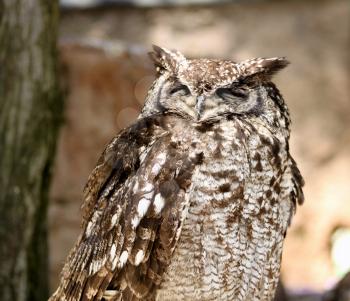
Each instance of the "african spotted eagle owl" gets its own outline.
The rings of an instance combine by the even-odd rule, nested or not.
[[[271,76],[289,63],[283,58],[258,58],[236,63],[230,60],[188,59],[179,52],[154,46],[154,50],[150,55],[157,67],[158,75],[148,93],[143,110],[135,123],[122,131],[107,146],[89,178],[85,190],[83,230],[64,267],[59,287],[50,300],[189,300],[272,300],[279,277],[283,241],[297,203],[303,203],[303,179],[289,151],[290,117],[284,100],[271,80]]]

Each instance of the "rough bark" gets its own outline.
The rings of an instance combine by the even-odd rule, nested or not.
[[[15,300],[47,300],[48,291],[47,221],[48,191],[58,128],[62,112],[62,101],[58,91],[56,68],[56,39],[58,15],[58,2],[53,0],[0,0],[0,301]]]

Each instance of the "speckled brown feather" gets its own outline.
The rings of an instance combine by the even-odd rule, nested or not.
[[[271,76],[289,63],[283,58],[257,58],[237,63],[227,60],[187,59],[180,53],[155,46],[151,56],[158,70],[158,77],[149,91],[142,113],[134,124],[120,133],[106,148],[91,175],[85,189],[83,230],[64,267],[59,287],[50,300],[60,300],[179,301],[233,300],[238,301],[268,301],[273,298],[279,275],[283,242],[288,227],[298,204],[302,204],[304,199],[302,189],[304,182],[295,162],[289,152],[290,119],[288,109],[276,86],[270,82]]]

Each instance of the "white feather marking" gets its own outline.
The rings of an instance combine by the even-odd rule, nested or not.
[[[165,202],[164,203],[164,198],[162,197],[160,193],[159,193],[155,196],[154,204],[153,204],[154,206],[154,210],[156,214],[160,213],[164,206]]]
[[[86,231],[86,236],[90,236],[91,235],[91,231],[93,226],[93,222],[91,221],[90,221],[87,226]]]
[[[141,250],[139,250],[136,255],[135,258],[135,265],[138,266],[142,261],[144,257],[144,252]]]
[[[92,275],[99,271],[104,264],[105,264],[106,260],[106,258],[104,258],[100,260],[95,260],[90,264],[89,271],[89,275]]]
[[[114,257],[114,259],[112,261],[112,270],[116,270],[115,269],[119,260],[118,256]]]
[[[111,219],[111,227],[113,227],[116,223],[118,219],[118,214],[114,214]]]
[[[136,193],[138,191],[139,187],[139,182],[136,182],[133,187],[133,193]]]
[[[156,158],[158,159],[160,164],[164,164],[166,159],[166,155],[165,153],[161,153],[159,154],[158,154]]]
[[[152,168],[152,171],[151,171],[153,175],[158,175],[162,167],[160,164],[156,163]]]
[[[116,245],[114,244],[112,244],[110,252],[110,258],[109,256],[110,260],[113,260],[116,254]]]
[[[153,189],[153,185],[151,183],[147,183],[145,186],[145,187],[142,188],[142,191],[149,192]]]
[[[134,228],[135,230],[137,226],[138,226],[140,222],[140,218],[137,214],[136,216],[132,218],[131,222],[133,230]]]
[[[118,295],[116,294],[119,294],[119,291],[117,290],[106,290],[103,295],[104,300],[105,299],[112,298]]]
[[[123,251],[119,259],[118,267],[121,268],[126,264],[128,257],[128,253],[125,249],[125,251]]]
[[[139,202],[137,209],[138,215],[141,217],[143,217],[146,213],[149,207],[151,202],[150,200],[146,198],[142,198]]]

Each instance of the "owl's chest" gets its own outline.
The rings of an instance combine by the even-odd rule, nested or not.
[[[258,136],[250,136],[240,128],[227,126],[202,135],[194,134],[190,153],[203,153],[203,163],[195,170],[190,188],[187,193],[189,204],[188,212],[182,228],[181,235],[170,266],[165,276],[165,282],[158,293],[158,300],[253,300],[262,294],[267,294],[266,300],[270,300],[267,292],[272,291],[276,281],[273,276],[270,280],[262,273],[267,267],[278,276],[280,251],[283,238],[283,209],[277,204],[271,203],[271,180],[278,177],[280,167],[275,166],[268,147],[261,144]],[[277,251],[272,255],[271,250],[277,247]]]

